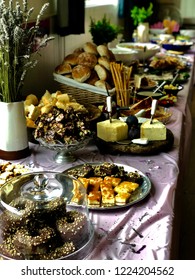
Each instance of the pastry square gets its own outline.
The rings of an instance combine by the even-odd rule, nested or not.
[[[108,190],[111,189],[112,191],[113,187],[112,189],[112,183],[108,181],[109,182],[104,181],[100,183],[100,189],[101,191],[105,189],[107,190],[108,188]]]
[[[87,190],[89,183],[89,179],[87,178],[82,177],[78,177],[78,180],[82,183],[86,190]]]
[[[87,180],[89,180],[88,190],[88,194],[90,192],[96,191],[99,191],[100,187],[100,183],[104,180],[100,177],[91,177]]]
[[[118,205],[123,205],[127,203],[131,195],[132,194],[124,192],[122,193],[118,193],[115,197],[115,204]]]
[[[101,192],[99,191],[92,191],[94,192],[90,192],[87,197],[87,200],[89,205],[93,205],[100,206],[101,200]]]
[[[120,193],[124,193],[129,192],[129,193],[134,191],[135,189],[139,187],[139,184],[134,182],[124,181],[122,182],[117,186],[114,188],[115,192]]]
[[[104,179],[105,182],[110,182],[111,183],[113,187],[115,187],[120,184],[121,180],[121,178],[114,177],[108,176],[107,175]]]
[[[115,194],[113,189],[108,190],[104,189],[103,191],[102,189],[102,203],[105,204],[110,204],[114,205],[115,203]]]

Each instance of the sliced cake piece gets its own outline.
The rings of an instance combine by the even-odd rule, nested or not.
[[[137,183],[126,181],[121,182],[118,186],[117,185],[114,189],[115,192],[120,193],[127,193],[125,192],[129,193],[133,192],[135,189],[139,187],[139,184]]]
[[[88,205],[91,205],[100,206],[101,200],[101,192],[99,191],[92,191],[94,192],[90,192],[87,197],[88,203]]]
[[[114,177],[108,176],[107,176],[104,178],[104,182],[107,182],[105,183],[110,182],[111,183],[113,187],[115,187],[120,184],[121,180],[121,178]]]
[[[114,205],[115,203],[115,193],[113,189],[111,188],[109,189],[104,189],[101,191],[102,197],[102,204],[109,204]]]
[[[131,195],[132,194],[125,192],[121,192],[123,193],[118,193],[115,197],[115,204],[118,205],[123,205],[127,203]]]

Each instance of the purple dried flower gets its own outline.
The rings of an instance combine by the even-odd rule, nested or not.
[[[49,5],[49,3],[44,4],[41,9],[37,17],[36,22],[33,26],[29,27],[28,22],[32,13],[34,9],[33,7],[28,9],[28,0],[23,0],[23,4],[21,6],[17,1],[14,8],[13,0],[9,0],[8,6],[5,2],[6,1],[2,0],[0,2],[0,82],[0,101],[7,102],[12,102],[20,100],[20,92],[23,85],[26,74],[29,70],[36,66],[37,60],[32,60],[32,55],[39,52],[39,50],[46,46],[48,41],[49,41],[55,38],[45,36],[39,39],[37,45],[37,36],[39,29],[40,19]]]

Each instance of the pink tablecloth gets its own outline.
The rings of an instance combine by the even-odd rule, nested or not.
[[[149,156],[117,155],[101,155],[94,144],[90,143],[87,147],[76,152],[77,160],[71,164],[56,164],[53,159],[54,152],[34,144],[29,144],[32,152],[30,157],[23,160],[23,163],[30,163],[45,170],[63,171],[69,167],[88,162],[102,162],[107,161],[131,166],[138,169],[147,175],[151,181],[152,185],[151,193],[142,201],[130,207],[126,207],[121,209],[105,211],[90,210],[89,215],[95,229],[95,238],[94,247],[87,259],[120,259],[139,260],[143,259],[152,260],[166,260],[172,258],[173,234],[174,217],[176,217],[175,206],[175,201],[176,193],[179,189],[178,178],[184,171],[184,167],[188,157],[191,137],[191,117],[188,104],[189,95],[190,95],[193,82],[193,76],[178,96],[178,104],[171,109],[173,113],[170,122],[166,125],[174,133],[174,145],[171,151],[167,153],[161,153],[157,155]]]

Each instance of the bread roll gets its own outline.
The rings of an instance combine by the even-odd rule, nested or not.
[[[110,61],[111,62],[115,62],[116,60],[115,56],[112,51],[108,49],[108,57]]]
[[[81,53],[78,57],[78,64],[81,65],[87,66],[91,68],[92,69],[94,68],[97,63],[97,59],[96,55],[90,53],[85,52]]]
[[[74,53],[70,54],[66,56],[65,57],[63,63],[68,63],[73,66],[77,65],[78,63],[78,59],[77,61],[78,57],[78,54],[77,53]]]
[[[99,78],[95,70],[93,70],[92,69],[91,74],[89,78],[90,79],[87,79],[86,83],[87,83],[94,86],[95,85],[95,81],[96,83],[99,79]]]
[[[97,81],[96,81],[94,85],[97,87],[101,88],[106,90],[106,84],[109,91],[110,89],[111,91],[111,88],[110,84],[103,80],[99,80]]]
[[[103,66],[109,71],[110,71],[110,61],[108,57],[102,56],[98,58],[98,63]]]
[[[85,82],[90,76],[91,74],[91,70],[88,66],[82,65],[78,65],[74,67],[72,71],[72,75],[73,79],[81,83]]]
[[[97,50],[100,56],[104,56],[109,58],[109,50],[107,46],[105,45],[99,45],[98,47],[97,45]]]
[[[109,77],[108,71],[107,71],[105,67],[99,64],[96,64],[95,68],[94,68],[100,80],[104,80],[104,81],[108,79]]]
[[[73,53],[78,55],[82,53],[83,51],[84,53],[84,49],[82,48],[76,48],[73,52]]]
[[[63,63],[59,65],[55,68],[55,73],[60,74],[64,75],[62,74],[68,74],[72,72],[72,68],[70,64],[68,63]]]
[[[88,53],[95,54],[97,57],[98,54],[97,49],[97,45],[91,42],[86,42],[83,47],[84,51]]]

